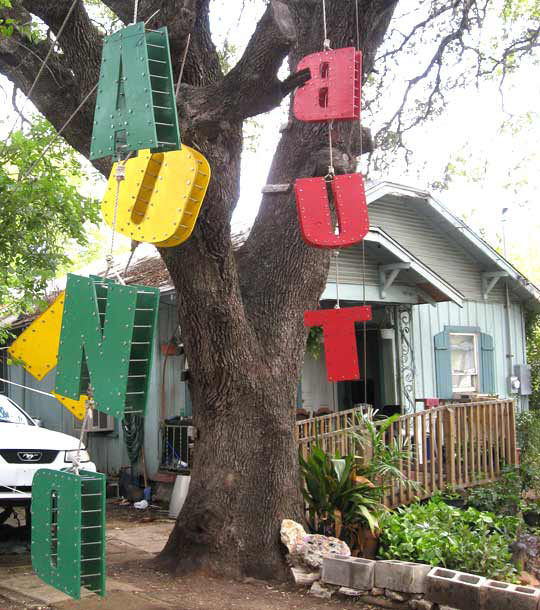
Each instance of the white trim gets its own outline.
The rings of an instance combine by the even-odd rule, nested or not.
[[[409,265],[409,270],[413,271],[422,277],[439,291],[460,307],[463,307],[465,296],[449,284],[396,241],[382,229],[378,227],[371,227],[364,239],[365,241],[378,244],[383,247],[400,261]],[[424,291],[420,289],[424,299]]]

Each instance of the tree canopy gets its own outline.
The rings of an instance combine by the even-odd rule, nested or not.
[[[43,148],[49,143],[55,132],[51,125],[42,119],[34,118],[28,131],[15,131],[0,148],[0,258],[2,262],[0,270],[0,298],[2,317],[16,314],[36,306],[43,297],[47,282],[56,276],[60,268],[70,263],[66,248],[70,241],[84,247],[87,243],[87,232],[90,223],[98,222],[98,208],[96,200],[80,193],[81,179],[86,174],[75,150],[60,138],[28,178],[25,173],[41,155]]]

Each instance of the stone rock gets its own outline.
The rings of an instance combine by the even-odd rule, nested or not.
[[[307,533],[301,524],[289,519],[282,520],[281,529],[281,541],[287,548],[290,554],[299,542],[308,534]]]
[[[361,597],[367,594],[368,592],[369,591],[347,588],[349,587],[342,587],[339,589],[339,593],[346,596],[351,597]]]
[[[323,599],[330,599],[334,592],[334,589],[327,585],[323,585],[320,581],[315,581],[312,585],[309,591],[310,595]]]
[[[305,566],[318,569],[322,566],[324,556],[341,556],[350,557],[351,553],[347,544],[339,539],[316,534],[306,534],[301,541],[298,541],[295,546],[290,552],[290,557],[294,566]]]
[[[435,605],[431,602],[427,600],[421,599],[414,599],[409,602],[409,608],[412,610],[432,610],[434,606]]]
[[[409,599],[408,597],[398,592],[393,591],[389,589],[385,589],[385,596],[389,599],[399,602],[403,602]]]
[[[385,592],[385,590],[381,588],[375,587],[373,587],[370,592],[370,595],[374,597],[383,596],[384,596]]]
[[[292,567],[291,570],[295,583],[299,585],[310,585],[316,581],[320,580],[320,571],[309,571],[303,568],[299,567]]]
[[[531,586],[532,587],[536,587],[540,586],[540,582],[536,577],[529,573],[525,571],[522,571],[520,575],[520,583],[523,585]]]

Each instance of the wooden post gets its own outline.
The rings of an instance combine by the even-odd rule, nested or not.
[[[454,490],[456,486],[456,411],[452,408],[448,407],[446,412],[444,414],[444,442],[446,454],[445,461],[446,484]]]

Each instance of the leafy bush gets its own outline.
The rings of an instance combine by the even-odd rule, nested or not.
[[[519,521],[514,517],[497,517],[492,513],[479,511],[473,508],[462,510],[447,505],[440,496],[434,496],[428,503],[416,503],[385,516],[382,523],[381,544],[379,553],[382,558],[418,562],[444,567],[507,581],[515,580],[516,570],[511,563],[511,553],[508,547],[515,539]]]
[[[353,480],[355,458],[353,454],[342,457],[338,454],[333,458],[317,445],[313,445],[306,460],[300,456],[300,467],[306,485],[301,489],[308,507],[309,517],[308,524],[312,532],[335,536],[344,540],[350,545],[354,545],[358,527],[368,527],[373,531],[379,527],[377,516],[383,508],[379,501],[380,490],[367,479],[360,482]]]
[[[475,508],[480,511],[487,511],[492,512],[498,515],[516,515],[521,509],[522,480],[519,471],[514,468],[510,468],[503,471],[501,478],[494,482],[484,486],[474,488],[468,491],[466,495],[466,502],[467,506]]]
[[[520,471],[524,489],[531,489],[540,493],[540,411],[536,411],[521,412],[516,415],[516,426],[518,446],[521,448]]]

